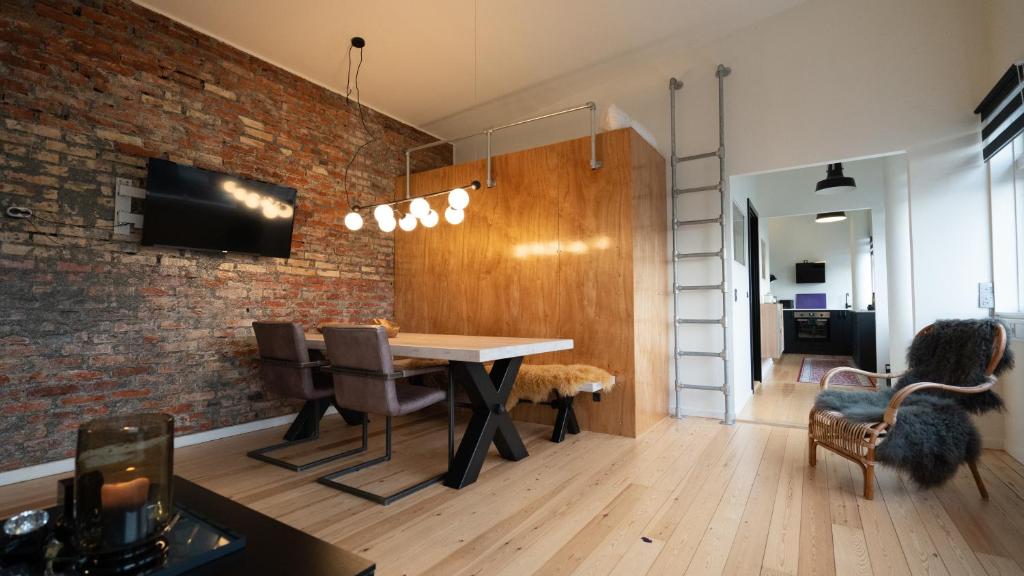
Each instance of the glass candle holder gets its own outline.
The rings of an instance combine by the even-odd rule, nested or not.
[[[174,516],[172,503],[173,417],[167,414],[148,413],[96,419],[82,425],[78,430],[74,493],[74,527],[75,543],[79,551],[87,555],[97,555],[122,551],[152,543],[166,532]]]

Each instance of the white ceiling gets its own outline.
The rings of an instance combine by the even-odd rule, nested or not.
[[[419,127],[551,79],[666,40],[687,36],[705,43],[796,4],[800,0],[511,0],[288,0],[136,0],[143,5],[285,69],[341,93],[346,84],[346,56],[350,37],[358,35],[368,40],[360,82],[364,102],[382,112]]]

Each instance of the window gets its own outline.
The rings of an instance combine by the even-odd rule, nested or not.
[[[741,265],[746,265],[746,244],[745,246],[746,231],[745,212],[738,206],[733,203],[733,213],[732,217],[733,221],[733,250],[734,260]]]
[[[1014,138],[1012,142],[989,159],[991,201],[994,289],[995,295],[995,312],[999,315],[1024,315],[1024,133]]]

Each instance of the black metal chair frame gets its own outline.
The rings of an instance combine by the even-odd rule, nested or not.
[[[387,495],[379,495],[348,484],[340,482],[335,479],[381,463],[390,461],[392,457],[392,439],[393,433],[392,418],[389,414],[386,418],[385,431],[385,454],[367,461],[347,467],[318,478],[317,482],[328,487],[351,494],[384,506],[446,479],[448,471],[412,485]],[[448,374],[447,404],[448,414],[448,469],[450,469],[454,458],[455,407],[454,398],[454,373],[449,369]],[[386,378],[377,373],[341,368],[329,368],[333,372],[346,373],[365,377]],[[364,422],[364,447],[366,446],[366,426]]]
[[[368,446],[368,417],[364,414],[355,412],[339,407],[331,397],[312,400],[307,400],[285,434],[283,442],[248,452],[248,457],[296,472],[301,472],[354,455],[365,452]],[[351,449],[306,463],[297,464],[269,456],[268,453],[281,449],[317,440],[320,433],[320,422],[331,404],[333,404],[348,425],[362,425],[361,443],[359,447]],[[262,358],[260,362],[269,362],[301,369],[315,369],[327,366],[326,361],[295,362],[266,358]]]

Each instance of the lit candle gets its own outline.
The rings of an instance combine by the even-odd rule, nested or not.
[[[104,484],[101,488],[101,503],[103,509],[133,509],[142,507],[147,502],[150,484],[150,480],[144,476],[129,481]]]

